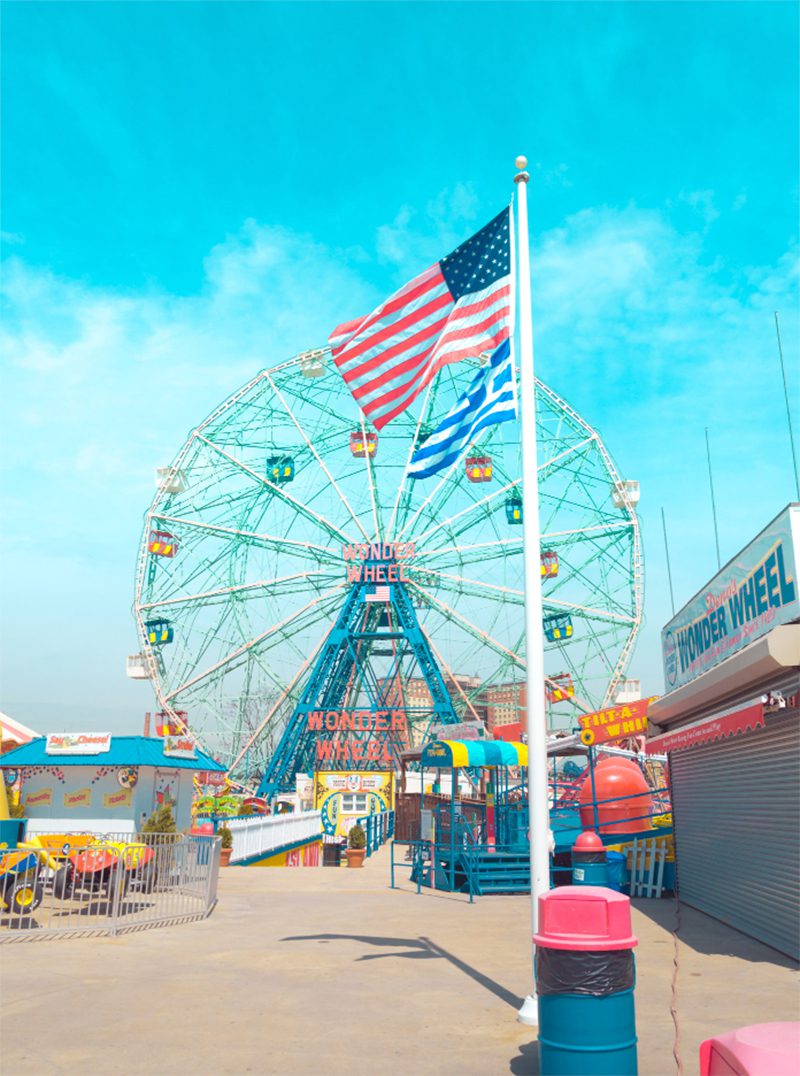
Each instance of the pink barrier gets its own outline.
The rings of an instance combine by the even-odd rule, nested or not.
[[[748,1026],[705,1040],[700,1046],[700,1076],[795,1076],[800,1070],[800,1022],[776,1022]]]

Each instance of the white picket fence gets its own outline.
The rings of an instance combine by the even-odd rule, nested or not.
[[[630,896],[635,897],[647,897],[660,898],[662,894],[667,848],[663,840],[643,838],[633,840],[630,865]]]
[[[294,814],[285,814],[231,819],[225,823],[233,835],[231,864],[244,861],[252,857],[285,847],[315,836],[321,836],[321,811],[311,811]]]

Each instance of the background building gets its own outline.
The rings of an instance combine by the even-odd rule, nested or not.
[[[800,873],[800,688],[800,504],[790,505],[738,554],[664,627],[662,634],[665,680],[672,689],[649,708],[649,750],[668,753],[671,783],[679,899],[795,958],[800,958],[800,901],[797,884]]]

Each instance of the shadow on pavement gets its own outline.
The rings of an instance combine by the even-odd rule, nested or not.
[[[540,1076],[539,1046],[537,1041],[519,1046],[519,1055],[513,1058],[509,1065],[509,1071],[516,1076]]]
[[[681,902],[678,936],[681,943],[699,953],[714,955],[725,955],[760,963],[769,963],[786,968],[797,969],[797,963],[790,957],[722,922],[686,904]],[[634,898],[631,902],[633,908],[670,933],[676,929],[676,901],[672,899],[656,899]]]
[[[366,945],[405,950],[385,953],[369,953],[356,958],[360,961],[387,958],[420,959],[443,959],[516,1010],[520,1009],[523,999],[475,968],[463,961],[428,938],[423,936],[416,938],[403,938],[327,933],[320,934],[284,937],[281,941],[308,941],[315,940],[321,942],[340,940],[356,941]]]

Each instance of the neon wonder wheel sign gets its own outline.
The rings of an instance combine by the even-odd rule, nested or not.
[[[382,585],[413,582],[408,568],[416,557],[416,544],[412,542],[402,543],[391,542],[375,544],[366,543],[346,544],[342,546],[342,555],[346,565],[347,582],[369,582]]]
[[[318,769],[330,768],[334,763],[350,769],[366,768],[371,764],[390,766],[397,760],[393,745],[406,745],[408,741],[408,724],[405,710],[370,710],[315,711],[307,715],[307,727],[311,732],[328,734],[328,738],[316,737],[315,761]]]

